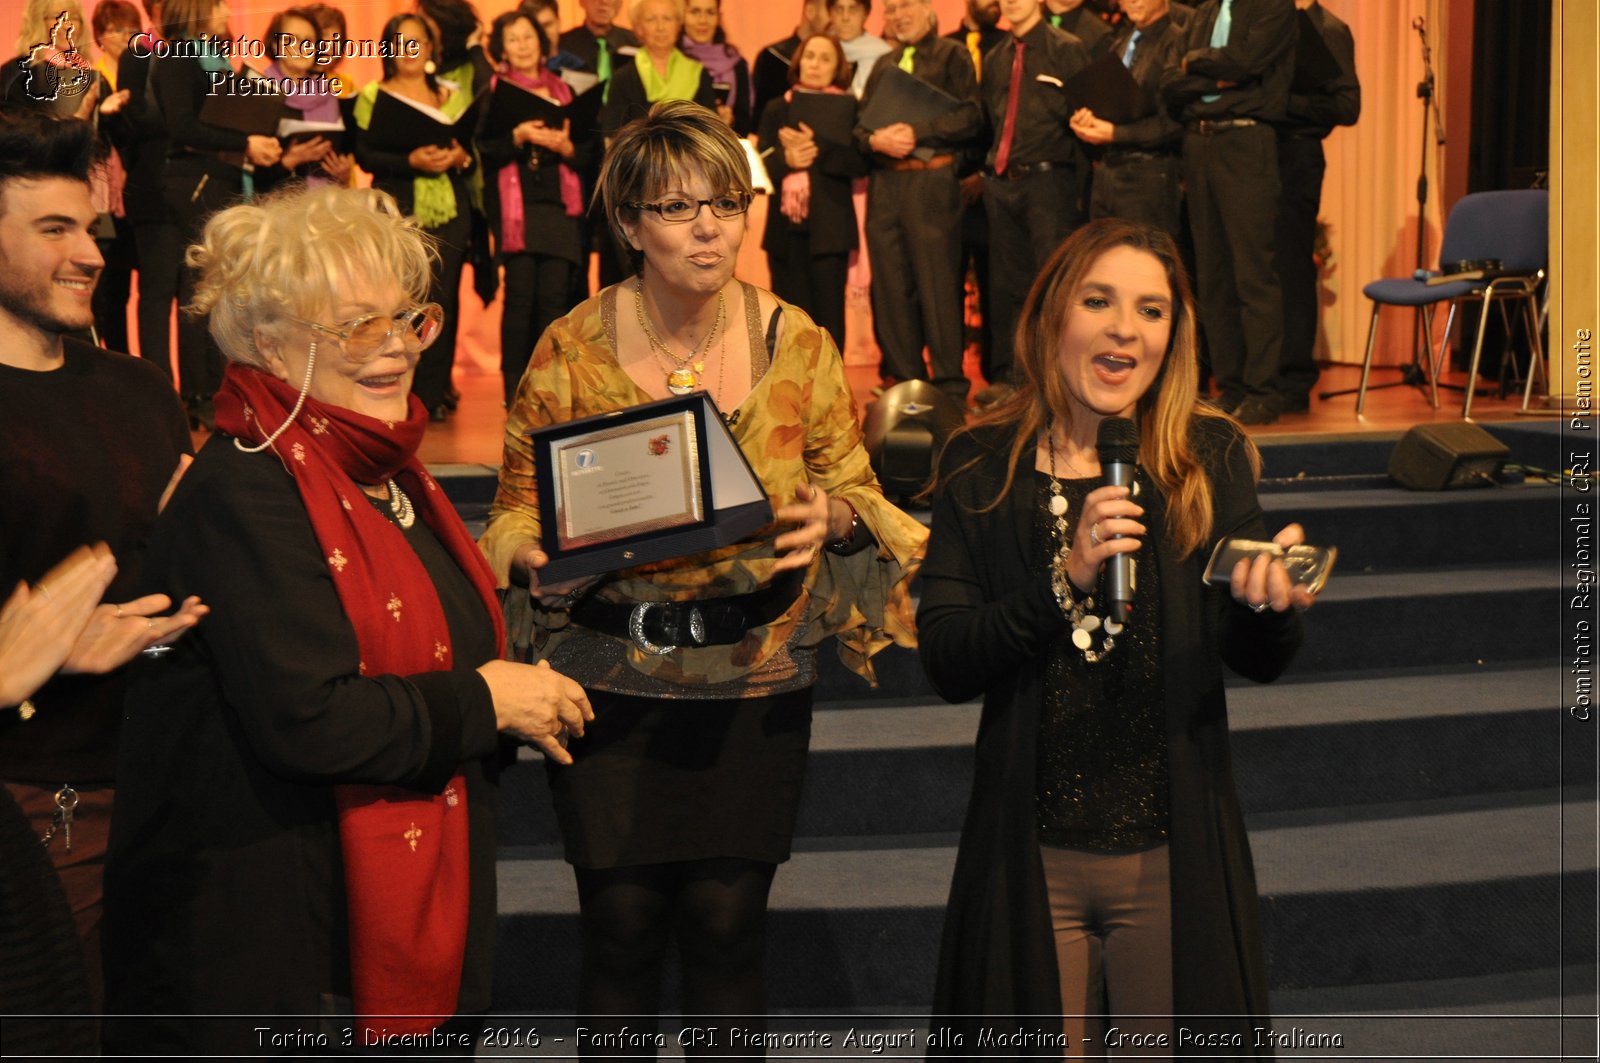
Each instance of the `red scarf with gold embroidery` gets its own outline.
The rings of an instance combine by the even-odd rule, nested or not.
[[[454,664],[448,626],[431,578],[399,529],[369,504],[358,485],[396,480],[412,499],[416,511],[474,584],[495,627],[495,646],[503,645],[503,623],[488,564],[437,484],[416,458],[428,414],[414,394],[405,421],[387,422],[307,398],[299,415],[271,446],[295,480],[342,605],[357,635],[362,676],[450,670]],[[383,1021],[388,1031],[425,1033],[455,1013],[467,935],[469,891],[467,806],[464,779],[458,773],[441,794],[428,794],[391,785],[342,784],[335,787],[348,907],[353,1000],[357,1015],[410,1017]],[[259,443],[285,422],[298,396],[295,389],[263,371],[230,364],[216,399],[217,428],[246,442]]]

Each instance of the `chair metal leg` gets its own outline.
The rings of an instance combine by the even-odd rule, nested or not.
[[[1464,397],[1462,418],[1470,421],[1470,410],[1475,392],[1485,335],[1492,299],[1485,297],[1483,303],[1483,307],[1480,316],[1479,326],[1469,367],[1469,377]]]
[[[1370,320],[1362,372],[1355,410],[1358,419],[1362,417],[1373,355],[1376,329],[1380,307],[1380,303],[1374,302]]]
[[[1450,300],[1446,326],[1436,351],[1433,356],[1430,379],[1431,389],[1430,404],[1433,409],[1439,409],[1438,386],[1446,353],[1457,315],[1458,300]]]
[[[1523,305],[1530,335],[1530,363],[1524,391],[1524,397],[1521,409],[1525,412],[1529,409],[1534,379],[1536,374],[1543,379],[1547,396],[1551,392],[1540,332],[1540,315],[1535,311],[1535,298],[1530,294]]]

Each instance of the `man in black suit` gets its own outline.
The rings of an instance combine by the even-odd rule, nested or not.
[[[976,284],[980,320],[976,338],[979,347],[981,372],[986,381],[997,379],[993,361],[991,291],[989,276],[989,246],[988,223],[983,199],[984,181],[983,168],[986,149],[993,136],[986,131],[975,138],[959,163],[962,206],[961,260],[963,276],[970,267]],[[966,48],[973,61],[975,72],[981,82],[983,56],[1007,38],[1007,33],[999,28],[1000,0],[966,0],[966,12],[960,24],[945,36]],[[984,402],[990,389],[986,388],[977,393],[976,402]]]
[[[613,24],[621,0],[578,0],[584,14],[584,22],[562,33],[559,42],[560,49],[570,53],[583,62],[581,70],[597,74],[602,81],[608,81],[622,49],[636,49],[639,43],[638,38],[630,30]]]
[[[1320,311],[1314,255],[1317,219],[1326,164],[1322,143],[1336,125],[1353,125],[1360,115],[1360,87],[1355,68],[1353,36],[1348,26],[1314,0],[1295,0],[1300,13],[1300,33],[1316,32],[1337,64],[1338,74],[1319,80],[1315,70],[1297,70],[1289,92],[1286,120],[1278,127],[1278,165],[1282,193],[1277,234],[1278,261],[1283,291],[1284,335],[1279,384],[1282,409],[1287,413],[1307,410],[1320,373],[1313,357]]]
[[[1084,0],[1044,0],[1043,12],[1046,22],[1054,28],[1067,32],[1078,38],[1093,57],[1098,57],[1107,45],[1111,30],[1095,11],[1085,5]]]
[[[1195,247],[1200,313],[1221,395],[1217,403],[1247,425],[1272,423],[1280,414],[1278,371],[1283,341],[1283,304],[1275,250],[1280,193],[1275,125],[1285,119],[1297,37],[1293,0],[1204,0],[1187,24],[1183,43],[1161,78],[1163,101],[1185,127],[1183,158],[1187,200]]]
[[[982,126],[972,61],[965,47],[938,35],[931,0],[889,0],[885,5],[886,28],[899,45],[878,60],[866,84],[861,114],[871,111],[875,92],[892,69],[903,71],[960,101],[954,109],[925,122],[892,121],[873,129],[859,123],[855,131],[858,147],[872,157],[866,231],[873,266],[872,303],[884,382],[930,378],[935,385],[964,407],[969,383],[963,374],[962,285],[960,265],[961,198],[957,165],[960,154]]]
[[[1147,108],[1142,118],[1114,124],[1084,107],[1072,116],[1072,129],[1085,143],[1103,148],[1093,179],[1089,208],[1091,219],[1113,216],[1136,220],[1161,227],[1176,240],[1180,237],[1182,126],[1160,105],[1159,90],[1162,73],[1183,41],[1183,25],[1194,9],[1165,0],[1121,0],[1129,21],[1111,37],[1108,51],[1122,60],[1146,96]]]
[[[1041,267],[1059,243],[1082,222],[1081,201],[1089,164],[1079,141],[1069,129],[1070,109],[1063,85],[1091,63],[1088,51],[1075,35],[1052,27],[1043,16],[1039,0],[1001,0],[1001,9],[1011,29],[1004,40],[986,55],[980,92],[993,138],[987,157],[984,195],[990,233],[990,263],[994,384],[1010,383],[1015,327],[1028,292]]]
[[[752,66],[753,114],[758,124],[768,102],[788,92],[790,88],[788,77],[789,65],[794,53],[804,38],[828,31],[829,17],[825,0],[802,0],[800,21],[794,32],[788,37],[764,47]]]

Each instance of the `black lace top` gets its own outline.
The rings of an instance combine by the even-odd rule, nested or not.
[[[1045,667],[1046,689],[1041,717],[1036,772],[1036,814],[1039,841],[1046,845],[1105,852],[1132,852],[1162,843],[1169,833],[1169,787],[1159,650],[1160,634],[1158,570],[1154,563],[1137,565],[1131,622],[1116,636],[1113,651],[1096,663],[1089,663],[1068,632],[1050,648]],[[1038,577],[1045,581],[1058,547],[1049,510],[1049,477],[1037,473],[1034,539],[1042,563]],[[1061,481],[1068,503],[1069,534],[1074,534],[1086,495],[1103,481],[1093,478]],[[1091,613],[1104,621],[1107,613],[1102,580]],[[1154,558],[1154,543],[1149,541],[1136,557]],[[1093,648],[1102,647],[1104,631],[1095,631]],[[1159,536],[1160,528],[1152,523],[1148,540]]]

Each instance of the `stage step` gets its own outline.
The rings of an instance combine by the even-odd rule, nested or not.
[[[1228,692],[1236,778],[1245,812],[1270,812],[1322,806],[1336,793],[1349,802],[1379,803],[1536,788],[1559,776],[1556,730],[1544,725],[1549,712],[1548,671],[1471,669],[1452,675],[1416,675],[1237,685]],[[864,707],[817,709],[798,825],[799,836],[869,837],[960,831],[971,786],[972,748],[981,706],[918,702],[887,705],[873,702]],[[498,834],[503,846],[554,845],[560,840],[539,754],[528,748],[502,776]],[[1494,756],[1460,757],[1462,749],[1495,750]],[[1352,786],[1352,765],[1361,765],[1359,787]]]
[[[1395,805],[1351,821],[1339,810],[1303,815],[1298,823],[1250,817],[1251,840],[1263,902],[1270,985],[1275,989],[1412,981],[1533,969],[1561,954],[1564,933],[1569,963],[1593,960],[1594,918],[1557,920],[1562,887],[1594,893],[1595,849],[1560,845],[1563,815],[1580,818],[1587,808],[1547,791],[1517,795],[1499,807],[1477,797]],[[769,985],[774,1007],[825,1012],[847,1001],[851,1007],[926,1007],[954,854],[953,837],[878,839],[870,848],[842,847],[837,839],[810,839],[781,870],[774,883],[769,938]],[[496,1006],[500,1011],[570,1009],[577,973],[577,899],[571,871],[550,849],[500,858],[501,927]]]

